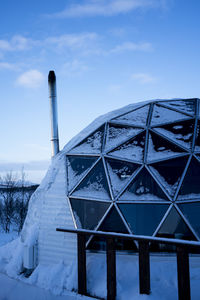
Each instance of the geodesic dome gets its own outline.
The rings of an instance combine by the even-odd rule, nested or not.
[[[161,100],[148,102],[108,120],[97,129],[82,140],[78,141],[74,147],[67,152],[67,174],[68,198],[75,226],[86,229],[159,236],[193,240],[200,239],[200,131],[199,99],[183,99],[181,100]]]

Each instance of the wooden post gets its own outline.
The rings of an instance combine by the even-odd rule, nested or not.
[[[86,282],[87,284],[86,271],[86,252],[85,245],[86,241],[85,236],[86,235],[78,233],[77,235],[78,261],[78,293],[83,295],[87,295],[87,287]]]
[[[139,241],[139,280],[140,294],[150,294],[150,270],[149,253],[149,243],[145,241]]]
[[[190,292],[190,282],[189,263],[189,257],[188,253],[186,249],[180,246],[177,246],[177,264],[178,282],[178,299],[181,300],[189,300],[191,299]]]
[[[107,267],[107,300],[115,300],[116,298],[116,258],[115,243],[115,239],[112,237],[107,237],[106,240],[106,247]]]

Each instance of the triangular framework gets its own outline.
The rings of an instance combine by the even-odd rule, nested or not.
[[[156,104],[154,104],[151,121],[151,126],[160,125],[158,124],[167,123],[171,122],[169,123],[175,122],[179,120],[188,119],[189,117],[189,116],[179,112],[164,107]]]
[[[84,154],[100,154],[102,151],[103,142],[105,125],[103,125],[100,127],[94,132],[86,138],[71,150],[70,149],[70,153],[75,154],[73,153]]]
[[[144,203],[146,204],[140,203],[135,204],[131,203],[127,204],[120,204],[122,203],[118,204],[118,205],[124,217],[132,231],[133,234],[146,235],[153,235],[154,232],[158,226],[164,215],[169,207],[169,205],[167,204],[158,204]]]
[[[190,120],[188,120],[175,123],[171,124],[161,125],[163,126],[154,127],[154,130],[159,133],[165,136],[173,142],[173,141],[183,147],[187,149],[191,150],[192,146],[194,130],[194,120],[192,119]]]
[[[140,166],[129,162],[114,159],[106,158],[106,163],[110,180],[114,196],[118,196],[117,195],[123,188],[128,182],[133,174]]]
[[[160,227],[156,235],[165,237],[182,239],[191,240],[196,240],[196,238],[188,226],[183,219],[174,206],[170,209],[170,210],[168,214]]]
[[[131,182],[127,188],[122,194],[119,198],[119,200],[132,201],[143,201],[147,200],[154,201],[158,201],[169,200],[165,194],[157,183],[147,170],[145,166],[136,176]]]
[[[134,110],[125,114],[122,115],[112,120],[115,121],[116,121],[120,123],[125,124],[136,126],[140,126],[145,127],[146,125],[148,115],[149,111],[149,105],[146,105],[142,107]]]
[[[145,143],[146,133],[144,130],[143,132],[139,134],[133,138],[122,144],[113,150],[108,153],[111,156],[113,156],[117,158],[126,159],[126,158],[133,161],[143,162],[144,158],[144,153]]]
[[[141,128],[126,126],[115,124],[110,123],[108,126],[106,140],[105,147],[104,149],[106,152],[114,148],[120,144],[124,142],[128,139],[136,135],[142,130]]]
[[[161,104],[163,104],[168,107],[176,109],[181,112],[190,114],[191,115],[195,115],[196,109],[196,100],[198,99],[185,99],[181,100],[174,100],[166,101]]]
[[[110,193],[106,176],[105,171],[102,160],[100,160],[90,171],[73,192],[72,195],[74,196],[90,198],[95,199],[110,200]]]
[[[196,127],[195,145],[195,150],[194,148],[195,152],[199,152],[200,150],[200,122],[199,119]]]
[[[81,156],[76,156],[68,155],[67,157],[68,173],[67,171],[68,181],[68,190],[71,191],[71,190],[80,180],[80,179],[84,177],[84,176],[87,172],[92,166],[98,158],[99,157]]]
[[[200,202],[193,202],[191,203],[181,203],[177,204],[178,207],[181,211],[186,219],[188,220],[192,227],[198,235],[200,239],[200,224],[199,220],[200,212]]]
[[[152,131],[149,132],[149,133],[147,153],[147,162],[152,162],[156,160],[163,160],[167,158],[171,158],[184,153],[184,150],[173,143],[157,134]]]
[[[188,155],[184,157],[179,157],[171,159],[164,161],[162,161],[149,165],[150,170],[154,173],[157,180],[161,183],[163,187],[169,195],[169,196],[173,197],[175,194],[184,171],[187,164],[188,159]]]

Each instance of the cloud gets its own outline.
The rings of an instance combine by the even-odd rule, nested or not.
[[[76,59],[73,60],[68,62],[67,62],[63,64],[61,72],[65,75],[69,77],[74,77],[79,76],[86,72],[89,69],[87,65],[84,63]]]
[[[85,0],[83,4],[73,4],[67,7],[63,11],[47,16],[58,18],[65,18],[82,17],[105,16],[113,16],[130,12],[134,10],[149,7],[153,7],[159,5],[161,5],[162,0]]]
[[[5,62],[0,62],[0,70],[4,69],[11,70],[18,70],[19,68],[20,67],[16,64]]]
[[[116,46],[114,48],[109,51],[112,53],[117,53],[127,51],[142,51],[146,52],[147,50],[147,52],[152,50],[153,48],[151,44],[152,43],[138,43],[130,42],[126,42]]]
[[[5,40],[1,39],[0,42],[0,51],[4,51],[2,52],[9,51],[23,51],[31,48],[35,42],[32,40],[24,37],[20,35],[15,35],[9,40]]]
[[[45,77],[40,71],[33,69],[28,71],[22,74],[17,78],[16,83],[17,85],[29,88],[37,88],[41,85],[45,78]]]
[[[156,78],[154,77],[149,74],[145,73],[134,73],[136,74],[132,74],[131,79],[136,81],[142,84],[151,83],[152,83],[156,82]]]

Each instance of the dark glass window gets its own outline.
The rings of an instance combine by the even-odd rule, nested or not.
[[[99,231],[113,232],[124,233],[128,233],[128,231],[121,218],[115,207],[113,207],[109,212],[101,225],[100,224]]]
[[[149,105],[147,105],[143,107],[130,112],[123,115],[114,119],[113,118],[113,122],[115,120],[121,123],[126,124],[137,126],[146,126],[147,119],[149,110]]]
[[[70,191],[79,181],[86,173],[91,167],[97,159],[98,158],[93,157],[79,156],[67,156],[68,166],[68,187]]]
[[[147,168],[143,168],[140,172],[132,181],[128,187],[125,191],[119,198],[119,200],[168,200],[164,193],[153,178],[146,169]]]
[[[172,124],[169,124],[154,128],[156,131],[162,134],[167,137],[173,141],[177,142],[180,145],[185,147],[189,149],[191,149],[193,136],[194,128],[194,120],[186,120],[188,121],[184,121]]]
[[[84,140],[84,141],[80,143],[70,151],[70,153],[91,154],[97,154],[101,153],[102,149],[102,145],[104,133],[105,124],[96,131]]]
[[[148,144],[147,161],[151,161],[156,160],[168,158],[175,156],[184,152],[183,150],[174,144],[163,138],[152,132],[150,133],[149,134]]]
[[[110,199],[110,195],[107,181],[103,164],[101,160],[95,165],[95,166],[87,175],[73,193],[73,196],[84,197],[90,198],[107,200]]]
[[[195,202],[191,203],[186,203],[178,204],[178,206],[186,218],[192,226],[196,232],[199,236],[200,238],[200,202]]]
[[[141,130],[141,129],[133,127],[125,126],[127,127],[123,126],[123,127],[120,125],[109,124],[108,130],[107,133],[107,139],[105,147],[105,151],[108,151],[106,150],[111,149],[117,146],[124,141],[133,136],[138,134]]]
[[[165,237],[181,239],[192,240],[196,240],[196,239],[193,234],[180,215],[174,207],[173,206],[158,232],[157,236],[161,236]]]
[[[76,222],[78,228],[80,228],[92,230],[96,227],[108,208],[110,204],[111,203],[107,203],[98,201],[85,200],[81,199],[70,199],[71,206],[73,211],[74,218]]]
[[[178,200],[186,199],[200,199],[200,163],[194,158],[192,158],[184,179],[183,182],[183,183],[179,192]]]
[[[185,115],[176,111],[174,111],[158,105],[154,105],[152,116],[151,125],[157,125],[163,123],[167,123],[172,122],[183,119],[187,119],[189,117]]]
[[[196,132],[195,147],[195,151],[200,151],[200,121],[198,121],[197,126]]]
[[[143,132],[127,142],[118,147],[114,150],[110,152],[109,151],[109,155],[118,157],[123,159],[123,158],[136,161],[142,162],[143,160],[144,155],[145,137],[146,132]]]
[[[188,161],[188,157],[180,157],[174,159],[158,162],[160,163],[155,163],[150,166],[149,167],[151,171],[152,171],[163,186],[170,196],[174,196],[186,165],[187,161]]]
[[[132,204],[118,204],[119,207],[123,214],[123,215],[127,222],[133,233],[133,234],[144,235],[152,235],[158,226],[164,215],[169,207],[169,205],[161,204],[148,204],[150,203],[142,204],[134,204],[130,203]]]
[[[195,110],[196,99],[186,99],[184,100],[177,100],[167,101],[163,103],[166,106],[170,106],[168,107],[174,108],[182,112],[188,113],[191,114],[195,114],[196,108]]]
[[[108,172],[110,178],[112,189],[115,197],[117,195],[126,184],[129,180],[131,176],[139,166],[128,162],[118,160],[110,159],[106,159],[106,161]]]

